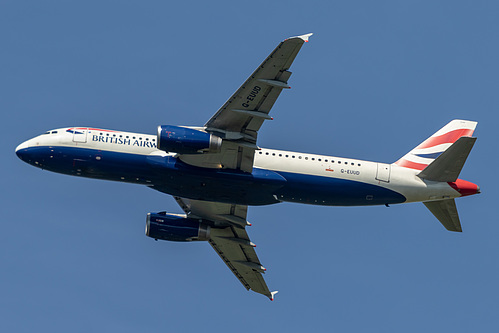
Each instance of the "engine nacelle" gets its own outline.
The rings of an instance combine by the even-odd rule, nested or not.
[[[207,225],[194,219],[191,219],[181,215],[168,214],[162,212],[162,213],[147,213],[145,234],[151,238],[172,241],[205,241],[209,239],[210,230],[210,226]]]
[[[222,139],[219,137],[209,133],[194,129],[169,125],[158,126],[157,145],[158,149],[169,152],[173,152],[181,154],[194,154],[204,152],[219,152],[221,149]]]

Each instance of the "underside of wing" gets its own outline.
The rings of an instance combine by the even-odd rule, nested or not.
[[[288,38],[280,43],[276,48],[206,124],[207,130],[229,136],[229,138],[251,139],[256,140],[256,135],[264,120],[271,119],[268,115],[272,107],[282,90],[290,87],[287,82],[291,74],[288,70],[302,46],[308,39],[311,34]]]
[[[456,205],[454,199],[447,199],[443,200],[433,201],[423,203],[430,211],[441,223],[447,230],[452,231],[458,232],[462,232],[462,229]]]
[[[196,218],[212,224],[208,241],[221,258],[246,289],[262,294],[268,297],[272,300],[275,292],[270,292],[262,275],[265,271],[259,260],[254,248],[255,244],[251,242],[245,228],[249,224],[246,219],[247,213],[247,206],[195,200],[175,197],[175,199],[190,218]]]
[[[253,167],[254,153],[258,148],[256,144],[258,131],[265,120],[273,119],[268,114],[283,89],[290,88],[287,82],[291,74],[288,70],[302,46],[312,34],[307,34],[300,36],[288,38],[279,44],[276,48],[262,63],[243,84],[212,117],[205,125],[205,131],[223,139],[221,152],[213,154],[197,154],[179,156],[183,161],[192,165],[208,168],[224,168],[240,170],[251,173]]]
[[[233,273],[237,277],[247,290],[251,290],[271,298],[272,296],[263,278],[262,273],[266,270],[260,263],[256,254],[253,243],[249,239],[247,234],[244,229],[235,229],[233,226],[221,229],[211,229],[211,235],[209,243]]]

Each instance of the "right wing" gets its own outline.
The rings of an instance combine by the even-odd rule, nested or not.
[[[254,249],[255,245],[250,240],[245,228],[249,224],[246,219],[247,211],[247,206],[214,202],[204,201],[175,197],[176,201],[186,213],[189,218],[197,218],[214,223],[210,230],[210,237],[208,241],[221,258],[246,289],[262,294],[268,297],[272,300],[276,292],[270,292],[262,275],[266,269],[262,266]]]

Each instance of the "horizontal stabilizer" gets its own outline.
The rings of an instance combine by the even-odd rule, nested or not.
[[[424,204],[430,211],[442,224],[448,231],[462,232],[460,221],[456,205],[454,199],[446,199],[442,200],[427,202],[423,202]]]
[[[445,182],[455,182],[457,179],[472,148],[477,138],[469,137],[461,137],[417,175],[418,177],[432,181]]]

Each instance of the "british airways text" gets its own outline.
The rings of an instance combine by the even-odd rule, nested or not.
[[[107,137],[97,135],[93,135],[92,137],[92,141],[97,142],[102,142],[122,145],[135,146],[152,148],[156,148],[157,146],[155,142],[148,141],[144,140],[129,139],[117,137]]]

